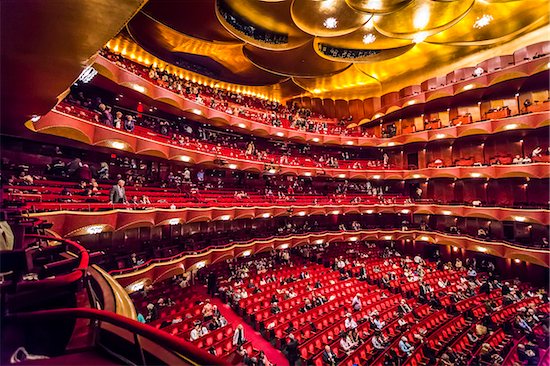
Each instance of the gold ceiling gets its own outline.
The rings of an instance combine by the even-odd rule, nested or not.
[[[510,53],[529,44],[548,40],[548,25],[549,17],[547,0],[443,0],[150,0],[140,13],[129,22],[125,31],[110,43],[123,42],[129,47],[140,50],[140,58],[156,59],[185,67],[190,64],[203,67],[198,72],[215,80],[251,86],[252,90],[280,99],[303,95],[344,99],[363,98],[397,90],[402,87],[419,83],[433,76],[443,75],[459,67],[472,66],[490,57]],[[250,27],[263,34],[284,36],[284,41],[271,42],[256,34],[244,33],[243,28]]]

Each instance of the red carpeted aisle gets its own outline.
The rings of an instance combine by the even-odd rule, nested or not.
[[[239,316],[237,315],[229,305],[225,304],[218,298],[212,298],[210,303],[217,305],[219,310],[229,323],[235,327],[239,324],[243,324],[246,339],[250,341],[255,349],[263,350],[270,362],[279,366],[288,366],[288,361],[282,352],[275,348],[248,324]]]

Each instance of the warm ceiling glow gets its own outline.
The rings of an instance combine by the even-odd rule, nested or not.
[[[420,6],[419,6],[414,15],[413,23],[414,27],[418,30],[424,29],[428,24],[430,19],[430,8],[429,4],[425,3]]]
[[[421,175],[419,174],[415,174],[414,173],[413,178],[417,179],[421,177]]]
[[[390,142],[389,141],[388,146],[392,147],[390,146],[395,146],[395,142]]]
[[[263,218],[267,218],[271,217],[271,214],[269,213],[263,213],[262,216]]]
[[[301,211],[296,214],[299,216],[305,216],[306,214],[306,212],[305,211]]]
[[[487,252],[487,248],[479,246],[478,249],[479,251],[484,253]]]
[[[191,158],[188,156],[184,156],[186,155],[180,157],[181,161],[186,162],[190,162]]]
[[[384,236],[384,239],[387,240],[391,240],[392,238],[392,236],[390,235]]]
[[[321,244],[325,241],[323,239],[319,239],[314,242],[317,244]]]
[[[202,111],[198,109],[194,108],[195,109],[191,109],[191,112],[198,115],[202,115]]]
[[[320,141],[319,138],[315,137],[311,140],[314,142],[319,142]]]
[[[371,209],[370,209],[365,212],[368,214],[372,214],[374,211]]]
[[[493,16],[486,14],[485,14],[482,16],[477,18],[473,25],[474,28],[479,29],[480,29],[488,25],[493,20]]]
[[[86,229],[87,233],[92,235],[94,234],[98,234],[102,232],[103,230],[103,226],[101,225],[94,225],[96,226],[91,226]]]
[[[42,116],[37,115],[33,115],[35,116],[32,116],[31,121],[34,123],[39,121],[41,117]]]
[[[196,264],[196,268],[199,269],[204,268],[206,264],[205,261],[201,261]]]
[[[233,170],[237,169],[237,165],[235,164],[229,164],[229,168]]]
[[[470,175],[472,176],[470,177],[477,178],[481,177],[481,173],[471,173]]]
[[[415,100],[411,100],[406,103],[409,105],[413,105],[417,102]]]
[[[339,174],[338,177],[340,178],[344,178],[347,176],[344,174]]]
[[[352,141],[347,141],[346,144],[348,145],[352,145],[355,143]]]
[[[112,143],[111,141],[111,146],[116,149],[124,149],[125,145],[123,142],[113,141]]]
[[[242,255],[243,257],[247,257],[250,256],[251,252],[250,250],[247,250],[243,252]]]
[[[452,214],[452,212],[447,210],[445,210],[441,212],[443,213],[441,214],[448,216]]]
[[[171,226],[179,224],[180,220],[177,218],[173,218],[168,221],[169,225],[173,225]]]
[[[267,171],[271,174],[275,174],[276,173],[276,169],[272,168]]]
[[[442,139],[445,138],[445,134],[439,133],[438,135],[437,133],[435,137],[438,139]]]
[[[457,247],[453,247],[453,252],[458,252],[459,248]]]
[[[247,126],[243,123],[239,123],[238,126],[240,128],[244,128]]]
[[[521,263],[521,260],[516,258],[515,260],[514,258],[514,262],[518,264]]]
[[[230,220],[231,216],[229,215],[224,215],[220,217],[221,220],[226,221]]]
[[[328,10],[333,8],[335,4],[335,0],[322,0],[320,3],[320,8],[323,10]]]
[[[359,239],[356,237],[351,237],[349,240],[353,242],[357,241]]]
[[[321,93],[321,90],[317,88],[313,90],[314,95],[315,94],[317,94]]]
[[[420,43],[421,43],[427,38],[428,34],[427,32],[418,32],[420,33],[416,33],[413,37],[413,43],[417,44]]]
[[[312,175],[311,172],[305,172],[304,175],[309,177],[310,176]]]
[[[370,44],[376,41],[376,36],[374,34],[370,33],[363,36],[362,40],[364,44]]]
[[[408,209],[404,209],[400,211],[402,212],[400,213],[406,214],[410,213],[410,210]]]
[[[429,237],[425,236],[423,236],[419,238],[421,239],[419,240],[425,241],[429,241]]]
[[[520,216],[514,216],[514,220],[518,222],[524,222],[526,221],[526,217]]]
[[[506,130],[510,130],[515,129],[519,126],[518,125],[514,123],[515,124],[508,124],[504,127]]]
[[[284,133],[282,132],[278,132],[275,134],[279,137],[283,137],[284,135]]]
[[[469,90],[473,89],[474,85],[475,84],[469,84],[465,86],[464,85],[463,90]]]
[[[335,210],[333,211],[332,212],[333,215],[337,215],[341,212],[339,210]]]
[[[325,20],[323,23],[324,27],[328,29],[334,29],[336,28],[338,23],[337,19],[333,17],[330,17],[326,19]]]
[[[287,249],[289,245],[288,244],[284,244],[279,247],[282,249]]]

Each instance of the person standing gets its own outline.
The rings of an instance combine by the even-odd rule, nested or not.
[[[124,184],[125,186],[125,181],[121,179],[117,182],[117,184],[113,186],[110,192],[110,204],[123,203],[128,203],[125,191]]]
[[[289,366],[294,366],[295,364],[298,359],[298,343],[295,338],[293,334],[291,334],[287,337],[289,337],[289,341],[286,348],[287,352],[287,358],[289,362]]]

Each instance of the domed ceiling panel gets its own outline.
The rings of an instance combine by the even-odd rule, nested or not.
[[[379,32],[388,36],[400,38],[410,38],[421,31],[427,34],[434,34],[451,26],[460,20],[470,9],[474,5],[474,0],[467,0],[438,2],[430,0],[415,0],[399,11],[379,17],[375,22],[375,26]]]
[[[531,1],[497,2],[489,3],[482,1],[476,1],[473,7],[459,23],[446,30],[439,33],[426,40],[433,43],[460,44],[488,44],[507,41],[506,36],[516,36],[518,32],[527,31],[541,26],[548,22],[548,0],[533,0]]]
[[[390,13],[398,10],[402,8],[413,0],[346,0],[347,4],[354,9],[361,11],[370,13],[379,14]]]
[[[292,18],[295,24],[304,31],[314,36],[333,37],[351,33],[366,23],[372,16],[372,14],[358,11],[348,6],[345,0],[293,0],[291,7],[291,12]]]
[[[313,50],[313,40],[306,44],[295,49],[280,51],[271,51],[265,50],[249,45],[244,46],[244,55],[254,64],[263,69],[268,70],[281,75],[308,77],[316,77],[338,73],[348,68],[351,64],[350,62],[334,62],[321,57]]]
[[[264,2],[256,0],[217,0],[218,6],[224,4],[233,10],[232,11],[242,17],[244,21],[253,26],[258,27],[277,33],[287,35],[288,41],[282,44],[276,44],[264,42],[245,35],[229,25],[223,18],[218,17],[221,23],[232,33],[237,37],[251,44],[261,48],[272,49],[288,49],[297,47],[306,43],[311,39],[311,35],[303,31],[295,25],[291,18],[291,13],[290,8],[293,1],[287,0],[275,2]]]
[[[280,82],[282,78],[273,74],[260,69],[253,65],[242,53],[243,44],[239,42],[230,44],[213,42],[207,42],[193,38],[178,32],[166,26],[144,14],[140,12],[127,27],[128,31],[132,38],[147,51],[168,62],[174,63],[178,58],[178,54],[185,54],[203,56],[210,58],[222,67],[210,72],[217,72],[219,80],[250,85],[266,85]],[[204,63],[199,66],[208,67]],[[207,73],[195,70],[203,74]]]
[[[142,11],[162,23],[181,33],[200,39],[208,41],[225,42],[238,42],[238,40],[219,23],[215,13],[215,0],[150,0]]]
[[[362,72],[354,65],[344,71],[335,75],[318,78],[305,78],[295,77],[292,79],[295,83],[316,96],[325,97],[336,99],[340,97],[352,98],[357,97],[366,93],[379,91],[381,86],[379,81],[372,77]]]

